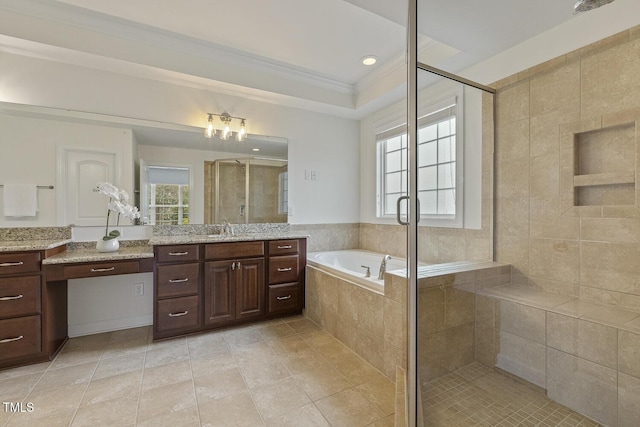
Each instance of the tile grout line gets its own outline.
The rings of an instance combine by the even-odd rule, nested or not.
[[[196,406],[196,410],[198,421],[198,425],[201,426],[203,425],[201,420],[199,403],[197,394],[193,369],[193,365],[191,355],[191,349],[189,345],[189,337],[185,338],[189,360],[189,366],[191,375],[192,387]],[[142,389],[142,383],[141,386]]]
[[[141,401],[142,397],[143,387],[145,372],[146,361],[147,357],[147,353],[149,346],[149,335],[147,335],[147,342],[145,348],[142,364],[140,383],[138,393],[137,403],[136,408],[134,425],[138,425],[138,419]],[[152,332],[149,330],[148,334]]]
[[[69,426],[71,427],[74,422],[86,395],[88,389],[90,385],[104,355],[106,350],[106,344],[99,358],[87,383],[78,404],[77,405],[73,415],[69,422]],[[57,355],[56,358],[57,360]],[[59,368],[62,369],[64,368]]]

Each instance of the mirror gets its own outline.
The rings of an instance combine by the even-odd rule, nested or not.
[[[260,222],[287,222],[286,210],[278,213],[278,197],[288,193],[288,188],[278,190],[278,183],[265,187],[259,168],[282,168],[288,161],[288,142],[286,138],[253,134],[248,134],[245,140],[239,142],[234,139],[224,141],[217,138],[208,139],[203,136],[204,129],[200,127],[132,118],[29,105],[0,102],[0,114],[24,119],[24,126],[36,129],[43,123],[51,123],[48,129],[55,130],[56,141],[64,141],[66,128],[57,124],[72,123],[131,130],[132,135],[134,182],[131,186],[136,194],[135,202],[142,212],[146,211],[147,223],[153,222],[149,213],[150,189],[145,182],[144,174],[139,174],[142,168],[152,166],[157,179],[157,172],[173,173],[171,179],[180,179],[182,200],[181,215],[166,215],[180,223],[199,224],[212,223],[214,207],[209,204],[214,200],[211,194],[204,194],[213,188],[210,177],[205,179],[206,165],[227,159],[236,159],[243,162],[250,162],[249,171],[253,171],[249,181],[250,199],[245,204],[245,216],[240,215],[240,206],[233,207],[239,215],[225,215],[226,220],[233,223]],[[15,149],[14,154],[17,158],[10,160],[17,165],[26,163],[23,152]],[[51,169],[49,177],[42,177],[39,181],[52,183],[55,172]],[[220,181],[221,188],[234,193],[234,187]],[[244,194],[246,186],[242,186],[240,193]],[[55,217],[48,222],[56,224]],[[50,167],[55,168],[55,158]],[[52,192],[44,196],[55,196]],[[185,194],[190,196],[185,200]],[[156,219],[161,216],[156,213]]]
[[[287,204],[278,204],[279,199],[288,194],[288,183],[284,180],[286,188],[282,188],[280,172],[286,172],[288,160],[288,144],[285,138],[270,137],[250,134],[245,141],[205,139],[200,131],[195,135],[191,134],[177,135],[160,146],[163,135],[148,135],[144,132],[135,132],[138,143],[138,155],[141,172],[145,164],[167,170],[187,169],[190,177],[188,188],[188,223],[184,214],[178,222],[163,222],[167,224],[177,224],[246,223],[287,222]],[[140,184],[142,210],[151,209],[145,202],[151,201],[149,187],[143,186],[142,178]],[[177,211],[184,209],[173,205],[171,218],[178,221]],[[156,224],[159,216],[149,212],[149,224]],[[176,197],[170,203],[175,204],[185,202]],[[216,173],[216,165],[220,165],[217,170],[223,173]],[[172,181],[164,184],[176,184]]]

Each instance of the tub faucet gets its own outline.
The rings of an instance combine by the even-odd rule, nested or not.
[[[370,276],[370,267],[365,265],[361,265],[361,267],[366,269],[365,275],[364,276],[365,278],[369,278]]]
[[[385,255],[382,260],[380,267],[378,278],[378,280],[382,280],[384,278],[384,274],[386,270],[386,267],[387,261],[391,259],[391,256],[389,255]]]

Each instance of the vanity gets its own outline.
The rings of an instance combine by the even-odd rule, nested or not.
[[[67,281],[71,279],[100,277],[153,271],[153,339],[163,339],[282,316],[302,313],[304,301],[306,254],[306,236],[279,231],[234,235],[203,235],[153,236],[147,244],[124,245],[115,253],[99,253],[89,244],[75,244],[68,238],[45,240],[0,241],[0,368],[41,362],[53,359],[68,338],[67,317]]]
[[[154,339],[160,339],[279,316],[301,313],[304,306],[304,295],[306,256],[306,237],[291,235],[284,237],[257,234],[256,236],[225,236],[216,241],[206,238],[191,239],[189,243],[176,244],[181,238],[176,239],[161,237],[150,239],[154,246]]]

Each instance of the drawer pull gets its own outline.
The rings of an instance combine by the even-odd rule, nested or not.
[[[6,301],[15,300],[23,298],[23,296],[21,293],[20,295],[12,296],[10,296],[0,297],[0,301]]]
[[[9,343],[21,340],[25,337],[23,336],[17,336],[19,337],[12,338],[8,338],[0,340],[0,344]]]
[[[184,256],[189,254],[188,250],[183,252],[169,252],[169,255],[172,256]]]
[[[291,249],[292,247],[292,245],[280,245],[276,247],[279,249]]]
[[[105,272],[114,271],[115,269],[115,265],[114,267],[104,268],[97,268],[95,269],[93,268],[89,271],[94,272]]]
[[[292,268],[290,267],[288,268],[278,268],[277,271],[280,272],[285,272],[292,271]]]
[[[276,299],[280,301],[285,300],[287,300],[293,297],[292,296],[290,293],[290,295],[284,296],[280,297],[282,296],[277,296]]]
[[[169,317],[179,317],[187,315],[190,312],[187,310],[183,312],[171,313],[168,314]]]
[[[190,279],[186,278],[182,278],[184,279],[171,279],[170,278],[169,283],[181,283],[186,282]]]
[[[10,262],[2,263],[1,262],[0,267],[6,267],[19,266],[24,264],[25,263],[21,261],[19,262]]]

